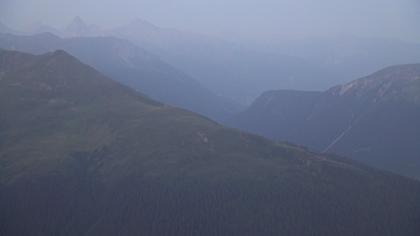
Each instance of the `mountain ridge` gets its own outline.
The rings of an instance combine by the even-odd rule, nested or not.
[[[176,69],[153,54],[142,48],[138,47],[126,40],[109,37],[93,37],[71,38],[64,39],[49,33],[45,33],[32,36],[18,36],[6,34],[0,34],[0,47],[7,49],[19,49],[19,50],[37,54],[46,52],[57,49],[66,49],[75,55],[85,63],[93,66],[110,77],[131,87],[159,101],[191,110],[210,117],[219,121],[222,121],[237,109],[236,105],[213,93],[203,86],[193,78],[183,72]]]
[[[413,64],[389,67],[365,77],[343,85],[336,86],[323,92],[279,91],[273,91],[262,95],[249,108],[232,119],[231,125],[237,127],[279,140],[286,140],[301,145],[307,146],[314,150],[335,152],[375,166],[413,177],[419,178],[418,173],[420,166],[418,143],[418,135],[415,131],[420,129],[419,119],[420,115],[420,64]],[[269,106],[263,106],[270,100]]]
[[[110,79],[62,51],[37,56],[18,52],[0,51],[0,146],[0,220],[0,233],[7,235],[37,235],[54,234],[77,235],[85,234],[96,235],[169,235],[277,235],[281,234],[296,235],[396,235],[415,235],[419,232],[420,186],[418,182],[331,156],[313,153],[301,148],[281,143],[275,143],[260,137],[220,126],[215,122],[187,111],[153,102],[133,90]]]
[[[399,87],[404,85],[404,83],[412,82],[420,79],[420,64],[406,64],[402,65],[396,65],[385,68],[373,74],[366,77],[355,80],[344,85],[340,85],[330,89],[330,93],[343,95],[344,94],[356,90],[356,91],[374,89],[381,90],[382,93],[386,93],[388,88],[395,86]],[[381,94],[382,97],[385,94]]]
[[[247,104],[261,92],[273,87],[294,88],[324,88],[331,84],[332,74],[298,57],[274,53],[261,52],[247,48],[241,45],[214,36],[170,28],[165,28],[141,19],[136,19],[121,26],[97,32],[93,30],[86,35],[95,36],[111,36],[129,40],[138,46],[144,48],[158,56],[179,70],[189,74],[211,91],[238,104]],[[315,83],[314,77],[323,79],[322,83]],[[258,84],[256,78],[259,78]]]

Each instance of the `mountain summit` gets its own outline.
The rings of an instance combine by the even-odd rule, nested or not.
[[[113,79],[147,95],[154,99],[167,104],[187,109],[204,115],[216,120],[220,121],[224,120],[237,110],[237,106],[223,98],[211,92],[199,83],[193,78],[181,71],[176,69],[159,58],[140,47],[134,45],[128,41],[116,38],[106,37],[60,38],[47,33],[30,36],[18,36],[7,34],[0,34],[0,48],[21,50],[26,52],[39,54],[54,50],[61,49],[66,50],[85,63],[90,65]]]
[[[353,96],[364,97],[369,96],[374,99],[381,99],[400,93],[399,89],[412,85],[415,86],[416,81],[420,79],[420,64],[413,64],[411,65],[402,65],[389,67],[375,73],[367,77],[356,80],[349,83],[332,88],[329,92],[335,95],[348,96]]]
[[[346,84],[334,87],[324,92],[283,91],[273,91],[265,93],[261,96],[244,112],[236,116],[232,121],[232,125],[250,131],[278,140],[285,140],[312,148],[319,151],[339,153],[370,164],[379,167],[412,177],[420,178],[420,73],[420,64],[411,64],[388,67],[371,75]]]
[[[98,36],[102,35],[101,31],[98,26],[92,25],[88,25],[81,17],[77,16],[76,16],[64,30],[64,34],[67,36],[73,37],[88,36]]]

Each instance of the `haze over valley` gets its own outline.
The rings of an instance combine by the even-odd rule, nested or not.
[[[231,235],[420,236],[420,29],[420,3],[415,0],[316,1],[266,0],[259,1],[159,0],[86,1],[50,0],[6,0],[0,2],[0,235]]]

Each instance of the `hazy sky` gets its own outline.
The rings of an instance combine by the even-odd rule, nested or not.
[[[44,23],[59,27],[69,22],[74,16],[78,15],[89,22],[104,26],[113,26],[122,24],[135,18],[142,18],[161,26],[172,27],[233,38],[263,39],[267,38],[319,36],[342,34],[371,37],[394,37],[416,41],[420,41],[420,0],[275,0],[0,0],[0,20],[5,23],[16,28],[26,28],[38,23]]]

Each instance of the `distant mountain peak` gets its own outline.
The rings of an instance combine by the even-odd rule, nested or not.
[[[277,140],[284,140],[306,146],[313,150],[337,153],[369,164],[405,175],[420,179],[420,146],[418,141],[420,137],[419,129],[420,125],[420,65],[411,64],[388,67],[368,76],[343,85],[339,85],[324,92],[316,93],[297,91],[287,93],[283,91],[269,92],[262,95],[247,109],[237,115],[229,122],[232,126],[246,130]]]
[[[71,25],[86,26],[87,26],[87,25],[83,19],[79,16],[78,16],[74,17],[74,18],[70,24]]]
[[[76,16],[70,23],[66,28],[68,30],[84,30],[88,28],[88,26],[82,18],[78,16]]]
[[[382,97],[390,91],[395,88],[402,86],[407,83],[420,79],[420,64],[409,64],[407,65],[403,65],[391,66],[374,73],[366,77],[350,82],[346,84],[333,87],[330,91],[332,94],[341,96],[346,95],[362,95],[362,96],[367,94],[371,96],[375,95],[381,97]]]
[[[67,35],[70,36],[81,36],[94,35],[99,34],[100,30],[98,26],[92,25],[87,24],[80,16],[76,16],[71,22],[65,29]]]
[[[371,80],[394,81],[411,81],[415,80],[420,79],[420,64],[407,64],[405,65],[401,65],[391,66],[377,72],[365,78],[367,80]]]

